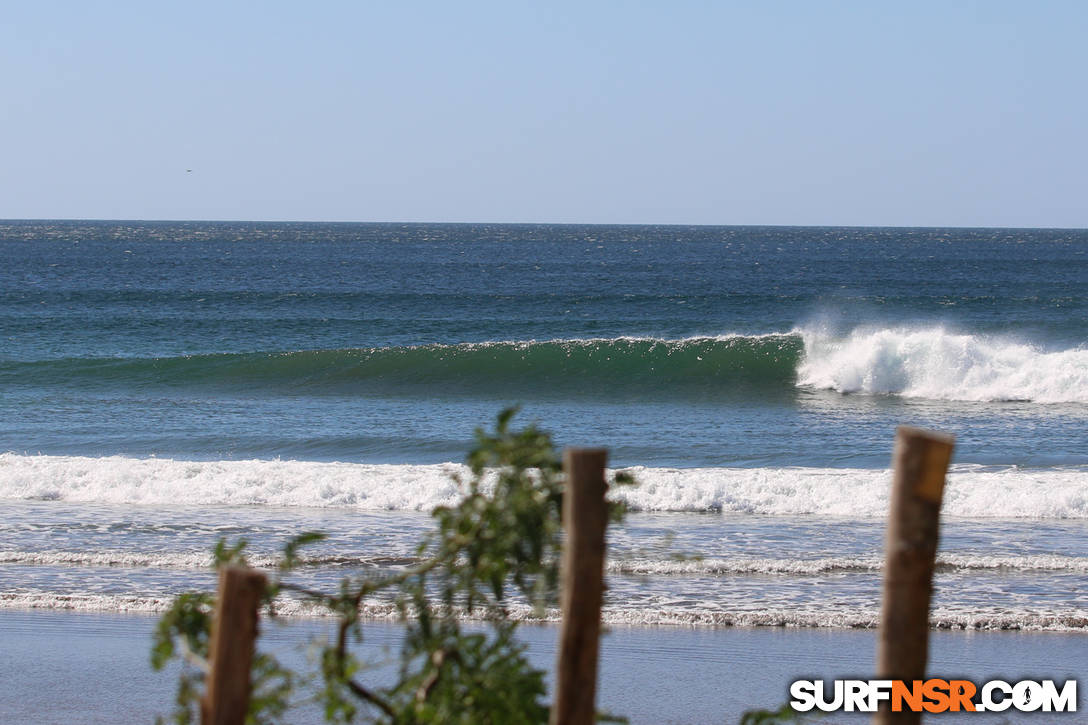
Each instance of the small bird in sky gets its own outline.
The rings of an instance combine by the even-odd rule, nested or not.
[[[192,172],[192,169],[186,169],[187,174]]]

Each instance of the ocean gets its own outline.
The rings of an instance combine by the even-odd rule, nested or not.
[[[269,562],[288,536],[314,528],[330,533],[300,576],[314,585],[329,585],[348,572],[406,566],[433,507],[456,499],[453,481],[478,426],[488,426],[507,405],[521,406],[514,423],[537,423],[559,444],[608,447],[611,467],[631,470],[641,485],[622,494],[632,513],[611,535],[605,619],[615,625],[787,625],[836,628],[876,625],[890,458],[895,426],[907,424],[954,433],[958,443],[946,492],[932,619],[946,628],[1084,631],[1088,622],[1088,230],[513,225],[9,221],[0,230],[0,607],[154,613],[185,588],[212,586],[210,548],[220,536],[249,539],[254,563]],[[372,617],[392,616],[388,601],[366,603]]]

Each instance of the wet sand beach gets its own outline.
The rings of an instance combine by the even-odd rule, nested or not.
[[[791,628],[732,628],[613,627],[603,639],[599,692],[600,708],[628,717],[634,725],[736,723],[746,708],[774,708],[786,701],[789,681],[800,678],[869,677],[875,650],[876,631]],[[171,707],[176,671],[153,672],[147,662],[154,616],[138,615],[0,610],[0,638],[5,644],[0,660],[0,722],[77,725],[112,722],[148,722]],[[936,631],[931,633],[930,675],[973,679],[1071,679],[1088,670],[1088,648],[1081,633]],[[329,629],[329,622],[311,619],[288,619],[265,625],[261,645],[296,664],[304,664],[306,644]],[[519,629],[535,664],[550,671],[554,664],[557,628],[540,624]],[[394,624],[368,622],[362,654],[379,658],[388,650],[395,654],[401,630]],[[942,715],[940,723],[1018,721],[1026,715],[977,714],[962,716]],[[1032,723],[1077,723],[1079,715],[1034,713],[1026,717]],[[319,711],[312,705],[298,709],[287,721],[301,724],[321,722]],[[817,722],[868,722],[868,717],[836,714]],[[378,670],[373,681],[380,682],[389,672]]]

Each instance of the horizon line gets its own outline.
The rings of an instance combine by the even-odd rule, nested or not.
[[[347,220],[233,219],[130,219],[95,217],[44,218],[0,218],[0,223],[63,222],[136,223],[170,224],[207,223],[234,224],[329,224],[362,225],[527,226],[697,227],[722,228],[745,228],[758,227],[804,229],[910,229],[1013,230],[1088,231],[1088,227],[1044,226],[997,226],[957,224],[951,225],[926,224],[914,225],[890,224],[780,224],[758,223],[693,223],[671,222],[569,222],[505,221],[415,221],[395,220],[379,221]]]

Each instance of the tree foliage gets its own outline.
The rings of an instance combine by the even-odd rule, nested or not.
[[[544,672],[532,667],[515,635],[517,625],[507,607],[514,596],[539,612],[556,601],[559,572],[563,478],[560,463],[549,435],[532,426],[512,431],[510,424],[515,408],[500,413],[493,433],[477,429],[468,461],[469,474],[459,481],[464,495],[457,505],[434,510],[435,528],[418,544],[419,563],[407,570],[343,579],[335,592],[317,591],[294,583],[291,574],[300,564],[299,549],[324,537],[318,533],[307,533],[287,541],[271,579],[264,604],[270,613],[281,596],[295,596],[324,608],[337,618],[335,639],[321,646],[315,673],[290,672],[270,655],[259,651],[252,666],[253,690],[248,723],[282,722],[293,700],[307,684],[322,704],[327,723],[369,722],[400,725],[434,723],[495,724],[545,723],[548,718]],[[158,670],[175,657],[184,660],[171,721],[186,724],[197,721],[208,652],[213,593],[191,592],[178,596],[157,625],[152,650],[152,666]],[[365,634],[359,611],[365,599],[382,591],[392,593],[405,630],[395,684],[378,688],[364,680],[369,664],[353,653]],[[245,563],[245,541],[230,545],[221,540],[213,553],[216,565]],[[466,614],[487,624],[464,630]],[[622,508],[613,504],[613,520],[622,516]],[[622,475],[616,483],[630,483]]]

